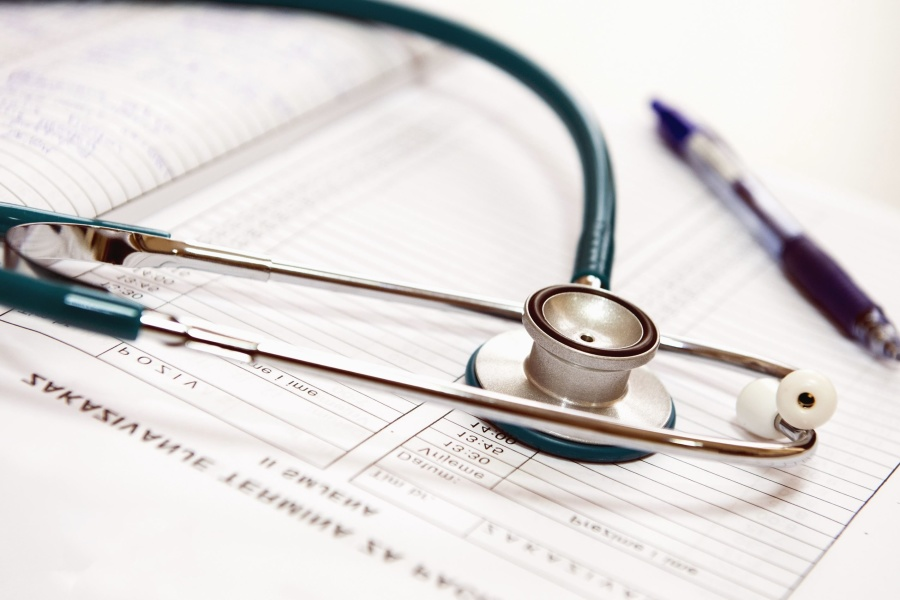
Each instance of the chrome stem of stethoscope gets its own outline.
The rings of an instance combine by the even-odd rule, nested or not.
[[[460,384],[438,381],[327,354],[322,354],[278,342],[254,340],[232,329],[199,320],[179,318],[155,311],[146,311],[142,317],[142,333],[148,333],[166,343],[181,345],[242,362],[263,362],[283,366],[404,395],[417,400],[433,402],[474,414],[482,418],[534,428],[551,428],[562,433],[577,436],[589,434],[608,444],[631,447],[649,452],[668,452],[764,466],[783,466],[798,463],[814,450],[817,438],[814,430],[798,430],[786,424],[779,425],[788,442],[744,442],[683,433],[663,428],[635,427],[605,417]]]
[[[749,355],[711,346],[705,345],[689,340],[672,336],[660,336],[660,343],[659,348],[670,352],[688,355],[694,358],[700,358],[775,377],[783,378],[795,370],[791,368],[753,355]]]
[[[241,252],[218,246],[119,229],[77,224],[43,223],[28,223],[11,228],[6,235],[6,268],[22,268],[21,261],[53,271],[53,263],[65,260],[97,262],[134,268],[195,268],[203,271],[264,281],[301,284],[328,291],[351,292],[370,297],[399,300],[409,304],[434,305],[481,313],[508,319],[522,320],[522,304],[473,295],[465,295],[444,290],[371,279],[351,274],[314,269],[299,264],[277,261],[260,254]]]

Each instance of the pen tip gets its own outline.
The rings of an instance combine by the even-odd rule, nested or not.
[[[857,321],[854,333],[855,337],[873,352],[877,357],[900,361],[900,334],[881,309],[876,306],[864,313]]]
[[[883,358],[887,359],[900,361],[900,338],[896,335],[892,335],[877,341],[875,345],[872,346],[872,349]]]
[[[900,361],[900,339],[894,339],[886,342],[883,348],[883,353],[886,358],[892,359]]]

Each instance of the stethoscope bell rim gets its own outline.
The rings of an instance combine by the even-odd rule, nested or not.
[[[526,303],[523,319],[524,328],[500,334],[482,345],[469,362],[467,377],[469,384],[558,406],[595,413],[635,426],[672,428],[676,414],[671,397],[662,384],[644,365],[653,357],[659,345],[659,334],[651,319],[634,305],[605,290],[574,284],[546,287],[532,295]],[[601,444],[587,435],[577,438],[552,432],[498,424],[527,445],[567,458],[595,462],[618,462],[640,458],[650,453]]]
[[[659,345],[659,333],[649,316],[633,304],[606,290],[575,284],[546,287],[536,292],[526,301],[523,322],[526,330],[538,345],[565,360],[586,367],[597,368],[599,358],[617,370],[626,370],[643,365],[651,359]],[[576,311],[585,318],[576,323],[569,317]],[[594,322],[603,320],[604,330],[599,331]]]

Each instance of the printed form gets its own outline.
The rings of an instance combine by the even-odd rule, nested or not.
[[[647,311],[664,331],[826,372],[839,388],[839,413],[820,432],[820,449],[810,461],[790,468],[755,468],[660,454],[617,465],[580,464],[539,453],[474,415],[260,363],[243,364],[146,340],[126,342],[67,328],[15,310],[0,312],[0,440],[2,463],[0,590],[16,598],[300,597],[485,598],[779,598],[788,597],[897,466],[898,370],[875,362],[843,338],[795,292],[736,219],[658,142],[649,112],[645,123],[599,114],[612,151],[619,200],[617,259],[612,288]],[[387,86],[337,117],[301,123],[295,140],[240,170],[201,169],[106,216],[171,230],[174,235],[260,252],[283,260],[520,301],[542,286],[568,281],[581,208],[576,158],[561,127],[534,98],[497,73],[464,58],[439,59],[415,72],[410,84]],[[80,279],[172,314],[193,315],[293,344],[451,381],[462,380],[468,358],[484,341],[516,323],[280,284],[245,281],[188,270],[101,267],[82,269]],[[892,314],[900,313],[900,286],[878,276],[900,217],[877,208],[841,205],[792,182],[772,178],[772,188]],[[661,353],[653,366],[674,397],[679,430],[746,438],[734,419],[734,399],[748,376]],[[219,136],[240,139],[239,125],[223,119]]]

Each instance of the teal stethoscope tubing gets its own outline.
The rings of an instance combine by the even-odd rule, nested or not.
[[[137,338],[140,330],[143,306],[128,299],[117,297],[103,291],[72,283],[59,283],[22,274],[0,268],[0,305],[45,317],[66,324],[122,339],[133,340]],[[9,229],[17,225],[35,222],[77,224],[125,229],[140,233],[169,237],[167,232],[129,225],[79,217],[36,209],[0,203],[0,237],[4,236]]]
[[[614,249],[615,194],[611,168],[605,143],[599,128],[590,113],[548,73],[527,58],[498,42],[462,25],[413,9],[387,3],[365,0],[272,0],[242,1],[222,0],[227,3],[308,10],[340,16],[383,23],[430,37],[484,59],[512,75],[540,96],[555,112],[566,126],[575,144],[582,166],[584,205],[582,228],[576,251],[572,280],[590,276],[596,277],[603,287],[609,287]],[[0,304],[124,339],[135,339],[140,327],[141,306],[128,300],[80,286],[39,280],[0,269]],[[0,217],[0,233],[17,223],[42,221],[86,223],[100,225],[105,223],[67,216],[6,206]],[[134,231],[149,232],[142,228],[123,226]]]

